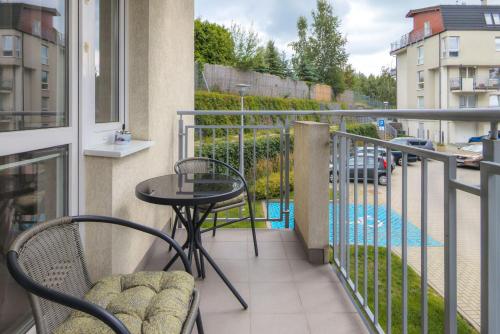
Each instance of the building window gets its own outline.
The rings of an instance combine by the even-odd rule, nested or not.
[[[495,43],[496,51],[500,52],[500,37],[496,37],[495,39]]]
[[[488,25],[492,25],[493,24],[493,20],[492,15],[491,13],[485,13],[484,15],[486,24]]]
[[[49,51],[48,46],[42,45],[41,48],[41,64],[46,65],[48,65]]]
[[[119,73],[120,57],[119,38],[120,22],[119,18],[120,0],[96,0],[96,17],[99,18],[96,22],[95,35],[95,93],[95,123],[106,123],[119,122]]]
[[[417,49],[417,64],[420,65],[424,64],[424,48],[423,46],[419,46]]]
[[[3,50],[3,56],[6,57],[20,57],[21,55],[21,48],[20,41],[19,37],[15,36],[3,36],[2,46]]]
[[[41,34],[41,22],[38,20],[34,20],[32,24],[32,33],[37,36],[40,36]]]
[[[460,77],[463,78],[475,78],[476,72],[476,68],[472,67],[460,67]]]
[[[431,35],[432,33],[430,22],[431,21],[428,21],[424,22],[424,36],[427,37]]]
[[[417,86],[419,90],[425,89],[424,88],[424,71],[418,71],[417,74]]]
[[[424,96],[418,96],[417,99],[417,107],[418,109],[422,109],[425,108],[425,101]]]
[[[493,16],[493,18],[495,25],[500,25],[500,13],[494,13]]]
[[[49,109],[49,98],[47,97],[42,97],[41,104],[41,110],[44,111],[48,111]]]
[[[49,88],[49,72],[47,71],[41,71],[41,86],[42,90],[48,90]]]
[[[442,57],[445,58],[454,58],[459,56],[460,46],[460,37],[452,36],[454,37],[446,37],[442,39]]]
[[[489,106],[492,107],[500,107],[500,95],[491,95],[489,99]]]
[[[460,108],[475,108],[477,104],[477,99],[475,95],[463,95],[461,96],[460,97]]]

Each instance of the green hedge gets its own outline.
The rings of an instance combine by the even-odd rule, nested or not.
[[[256,183],[254,188],[255,192],[256,200],[260,200],[280,198],[280,173],[273,173],[269,175],[269,181],[266,195],[266,189],[267,177],[265,176],[258,179]],[[290,171],[290,192],[294,192],[294,175],[293,171]]]
[[[377,128],[374,124],[369,123],[363,124],[353,123],[351,123],[347,125],[347,132],[353,134],[372,138],[379,139]]]

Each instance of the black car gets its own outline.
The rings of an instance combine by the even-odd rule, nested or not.
[[[397,144],[401,145],[410,146],[433,151],[435,150],[433,144],[430,140],[420,139],[408,137],[401,138],[395,138],[389,142]],[[392,151],[393,158],[397,165],[402,166],[403,162],[403,153],[400,151]],[[419,157],[413,154],[408,154],[407,156],[408,162],[415,162],[419,160]]]
[[[378,157],[378,184],[383,185],[383,186],[387,185],[387,160],[382,157]],[[367,155],[367,181],[374,181],[375,177],[375,157],[372,155]],[[358,155],[357,163],[358,177],[359,182],[364,180],[364,161],[363,157]],[[354,157],[349,158],[349,176],[350,180],[354,180],[355,174],[354,161]],[[334,165],[330,164],[330,183],[334,182],[333,181],[333,166]],[[395,168],[391,168],[391,174],[394,169]],[[337,175],[339,172],[337,169]]]

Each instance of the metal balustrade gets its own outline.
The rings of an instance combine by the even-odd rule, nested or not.
[[[179,154],[181,158],[191,155],[207,155],[221,159],[221,155],[229,162],[229,146],[232,141],[238,143],[239,161],[244,161],[241,137],[247,135],[246,146],[250,145],[250,170],[242,169],[253,185],[256,181],[256,138],[263,138],[267,143],[264,155],[269,155],[270,138],[279,136],[280,218],[271,218],[268,213],[259,220],[285,220],[288,228],[290,208],[290,158],[293,151],[291,128],[295,120],[312,119],[337,126],[331,136],[331,181],[331,189],[333,266],[356,306],[373,332],[392,333],[392,262],[395,249],[402,262],[402,287],[401,292],[402,306],[401,333],[409,333],[408,278],[408,206],[408,158],[416,155],[419,159],[421,202],[410,204],[420,206],[420,293],[421,333],[429,333],[428,280],[428,222],[429,211],[428,194],[434,186],[443,190],[444,266],[444,296],[445,310],[444,329],[447,334],[457,333],[457,192],[464,192],[480,197],[481,203],[481,333],[500,333],[500,238],[500,146],[500,142],[492,139],[484,141],[484,155],[486,162],[481,163],[481,185],[466,184],[457,178],[456,158],[449,154],[426,150],[346,133],[347,122],[359,117],[368,118],[437,120],[487,122],[491,124],[491,138],[498,138],[499,109],[483,108],[473,109],[417,110],[288,111],[179,111]],[[379,217],[378,210],[385,209],[385,243],[386,255],[384,268],[386,301],[384,308],[380,309],[380,283],[383,278],[379,277],[379,240],[383,239],[377,227],[373,229],[373,235],[369,237],[368,212],[369,202],[373,203],[373,215],[377,226]],[[401,201],[401,224],[400,245],[392,245],[393,226],[391,209],[397,199]],[[394,152],[402,152],[401,194],[393,193],[394,177],[391,172]],[[429,165],[430,161],[438,163],[444,176],[442,184],[435,184],[433,180],[429,180]],[[214,116],[237,116],[237,125],[214,125]],[[384,169],[373,168],[373,182],[367,182],[371,158],[375,167],[384,160]],[[373,245],[373,270],[369,273],[368,250]],[[197,124],[204,117],[212,117],[210,125]],[[377,180],[384,172],[386,176],[383,187]],[[373,290],[373,302],[369,303],[368,292],[369,288]],[[385,199],[380,197],[379,192],[380,186],[385,188]],[[380,316],[385,313],[385,327],[380,324]],[[369,287],[368,275],[373,275],[373,287]],[[226,148],[225,154],[215,152],[222,147]],[[351,219],[354,223],[352,233],[350,227]],[[268,176],[266,187],[270,184]]]

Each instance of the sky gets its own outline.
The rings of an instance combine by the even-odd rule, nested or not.
[[[341,30],[348,40],[347,49],[349,56],[349,61],[357,71],[367,74],[379,74],[382,67],[395,67],[395,59],[389,55],[390,44],[412,29],[412,20],[405,17],[408,10],[441,4],[457,4],[456,0],[331,0],[335,13],[341,20]],[[230,26],[233,22],[254,30],[258,32],[263,42],[271,39],[275,40],[276,44],[290,56],[292,52],[288,44],[296,39],[296,24],[298,16],[305,15],[310,20],[310,13],[315,8],[316,0],[195,0],[195,6],[196,16],[214,22]],[[480,4],[480,0],[459,0],[459,3]],[[490,5],[500,5],[500,0],[488,0]]]

